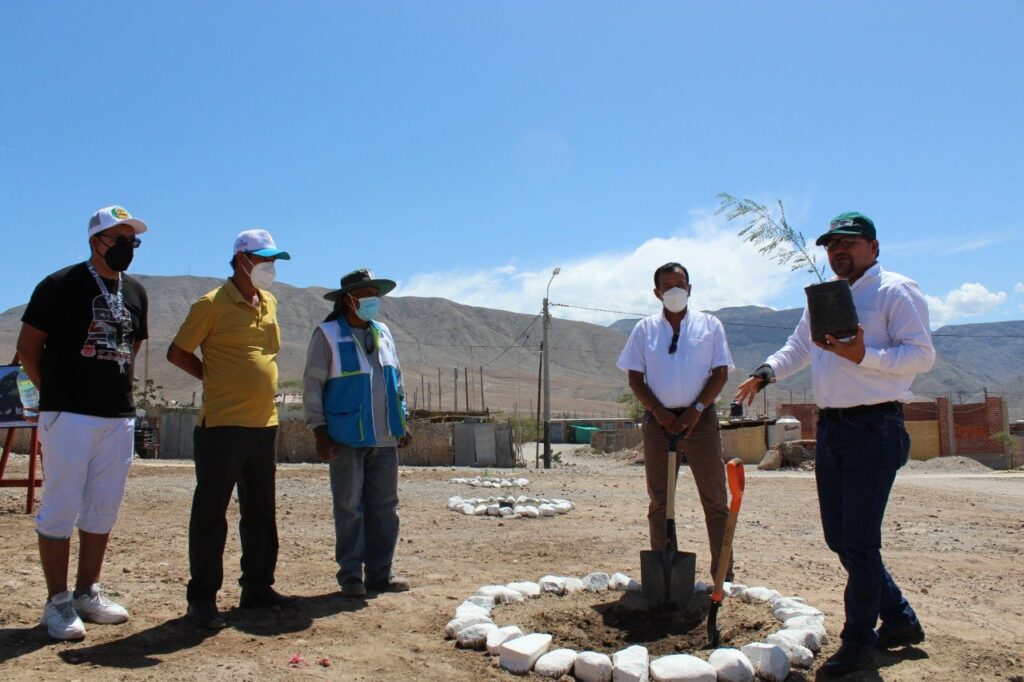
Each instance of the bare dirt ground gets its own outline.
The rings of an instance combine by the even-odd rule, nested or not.
[[[526,495],[568,497],[578,508],[567,515],[533,521],[467,517],[446,510],[445,501],[452,494],[477,495],[478,489],[448,483],[449,477],[480,475],[480,470],[403,468],[400,476],[402,533],[395,569],[413,581],[413,591],[358,601],[337,596],[329,487],[324,465],[282,465],[278,475],[278,519],[281,542],[277,588],[305,598],[294,611],[239,611],[237,515],[233,504],[221,604],[232,627],[218,632],[204,631],[183,618],[187,562],[187,526],[194,475],[190,463],[139,461],[134,467],[105,566],[103,583],[133,614],[124,626],[90,625],[82,643],[52,643],[37,624],[45,596],[31,517],[24,515],[25,489],[0,488],[0,679],[281,679],[297,676],[355,680],[511,680],[485,653],[457,650],[442,630],[459,603],[480,585],[537,579],[548,573],[580,576],[592,571],[624,572],[639,579],[639,552],[647,545],[643,470],[628,456],[600,456],[579,452],[565,452],[565,463],[550,471],[517,470],[532,481]],[[1024,473],[996,473],[974,467],[914,464],[898,476],[885,522],[885,559],[920,615],[929,637],[923,645],[880,657],[875,670],[847,677],[851,680],[1013,680],[1024,674]],[[736,536],[736,581],[800,595],[825,612],[831,638],[815,665],[834,652],[842,622],[843,570],[824,544],[818,522],[813,474],[802,472],[759,472],[748,466],[746,493]],[[649,638],[651,634],[616,608],[617,594],[606,593],[599,598],[543,597],[521,612],[495,610],[496,621],[551,627],[556,646],[583,647],[590,636],[590,648],[611,653],[621,642]],[[706,537],[692,480],[687,473],[680,481],[678,519],[681,547],[698,553],[698,578],[708,580]],[[719,623],[738,638],[772,624],[770,614],[726,599]],[[643,641],[653,651],[675,650],[673,642]],[[24,472],[25,458],[14,458],[8,475]],[[815,680],[814,670],[791,673],[790,680]],[[305,664],[288,664],[299,653]]]

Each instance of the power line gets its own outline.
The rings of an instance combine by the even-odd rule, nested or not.
[[[559,307],[626,315],[641,318],[650,316],[643,313],[597,308],[567,304],[555,303],[550,303],[550,307]],[[932,337],[977,339],[994,338],[1001,338],[1024,339],[1024,335],[1006,334],[993,334],[975,335],[940,333],[932,333]],[[785,330],[792,330],[793,327],[721,320],[722,325]]]
[[[530,322],[524,330],[497,356],[485,365],[489,367],[491,365],[506,354],[525,334],[527,340],[529,336],[528,332],[541,316],[540,314],[537,314]]]

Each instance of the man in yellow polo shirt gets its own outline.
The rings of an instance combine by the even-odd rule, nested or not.
[[[275,443],[278,421],[274,399],[278,375],[275,359],[280,347],[275,298],[268,290],[275,277],[274,260],[290,260],[289,253],[279,250],[266,230],[247,230],[236,237],[231,264],[234,272],[224,285],[209,292],[193,304],[166,355],[169,361],[203,382],[203,406],[193,438],[196,484],[189,527],[189,558],[191,578],[187,587],[188,615],[199,625],[213,629],[226,627],[215,600],[223,581],[223,554],[227,531],[226,510],[237,483],[240,514],[239,532],[242,546],[240,608],[294,605],[298,598],[281,595],[272,588],[278,552],[275,504]],[[194,353],[199,347],[202,358]]]

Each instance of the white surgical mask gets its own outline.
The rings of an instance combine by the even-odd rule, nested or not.
[[[274,261],[257,263],[253,266],[249,274],[252,284],[259,289],[269,289],[275,280],[276,272]]]
[[[663,304],[666,309],[673,313],[678,313],[682,311],[687,307],[688,299],[688,292],[686,289],[675,287],[663,293],[662,298]]]

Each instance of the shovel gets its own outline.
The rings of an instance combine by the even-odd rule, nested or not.
[[[666,434],[669,442],[667,488],[666,523],[666,547],[662,550],[649,550],[641,551],[641,582],[642,592],[648,603],[663,607],[684,608],[693,596],[696,554],[678,551],[674,514],[674,506],[677,472],[677,454],[679,434]]]
[[[717,614],[723,598],[723,588],[725,576],[731,560],[733,539],[744,491],[745,483],[743,463],[739,458],[734,458],[727,463],[727,476],[731,499],[728,516],[718,563],[708,616],[707,627],[708,641],[705,648],[710,649],[717,648],[720,643],[720,633],[717,627]]]

